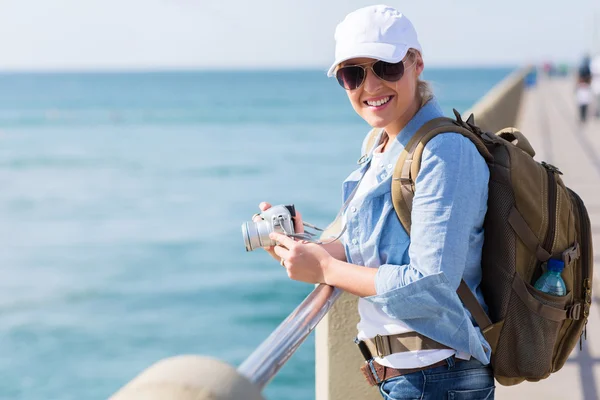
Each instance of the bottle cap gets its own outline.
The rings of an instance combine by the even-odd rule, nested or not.
[[[563,261],[559,259],[554,259],[552,258],[548,260],[547,265],[547,269],[550,271],[557,272],[561,272],[564,268],[564,263]]]

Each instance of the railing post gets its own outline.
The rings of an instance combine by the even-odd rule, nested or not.
[[[164,359],[150,366],[111,397],[109,400],[210,400],[218,399],[229,400],[264,400],[261,394],[261,388],[251,382],[233,367],[221,361],[211,358],[189,355]]]

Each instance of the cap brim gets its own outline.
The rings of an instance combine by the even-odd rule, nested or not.
[[[342,50],[336,56],[336,60],[327,72],[327,77],[332,77],[337,66],[343,62],[355,58],[370,58],[384,61],[394,63],[401,61],[406,55],[409,49],[408,45],[397,44],[397,45],[382,43],[363,43],[359,44],[355,44],[346,51]]]

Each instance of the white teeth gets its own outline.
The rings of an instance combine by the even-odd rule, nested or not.
[[[390,100],[390,96],[386,97],[376,101],[367,101],[367,103],[369,106],[373,106],[378,107],[386,103]]]

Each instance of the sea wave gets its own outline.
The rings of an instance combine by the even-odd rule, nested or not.
[[[350,120],[355,122],[359,121],[357,116],[353,116],[347,109],[335,109],[335,107],[323,107],[318,114],[312,109],[304,109],[296,107],[275,110],[263,107],[247,107],[234,109],[230,108],[213,108],[183,109],[52,109],[26,110],[0,110],[0,127],[36,127],[47,126],[51,127],[62,126],[102,126],[107,125],[114,126],[123,125],[127,126],[138,125],[175,125],[220,124],[236,125],[249,124],[264,124],[266,120],[273,124],[282,123],[298,123],[314,125],[326,123],[346,123]]]

